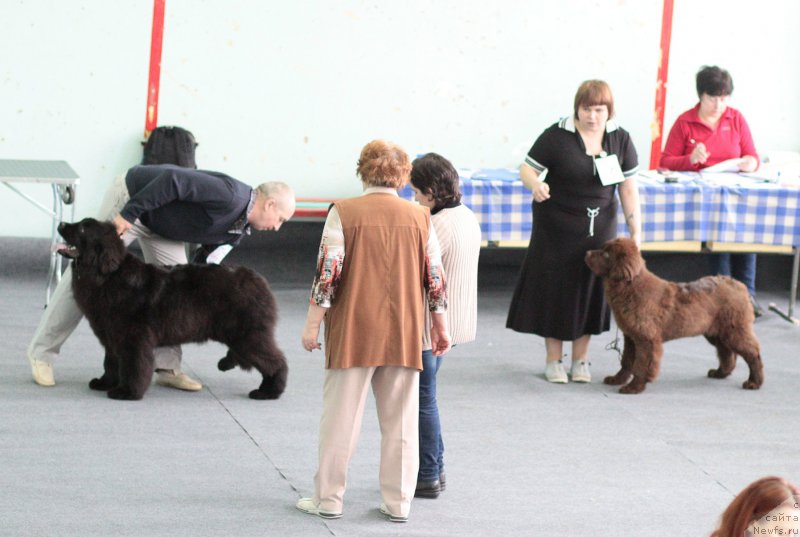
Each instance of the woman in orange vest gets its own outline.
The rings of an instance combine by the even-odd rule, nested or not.
[[[329,519],[342,517],[347,468],[359,436],[365,400],[370,385],[375,396],[382,437],[380,466],[381,512],[394,522],[406,522],[416,485],[419,462],[418,441],[419,375],[421,365],[425,293],[432,316],[430,332],[434,355],[441,355],[451,348],[445,317],[446,308],[445,281],[439,244],[430,221],[430,210],[400,198],[396,192],[408,182],[411,166],[408,155],[397,145],[377,139],[363,147],[357,168],[365,192],[359,197],[335,202],[329,211],[320,244],[317,271],[302,340],[303,347],[309,351],[322,347],[318,341],[321,322],[325,320],[325,378],[323,390],[323,413],[320,424],[319,464],[313,497],[300,499],[295,506],[306,513]]]

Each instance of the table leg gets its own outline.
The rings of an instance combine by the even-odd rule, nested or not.
[[[792,274],[788,309],[787,313],[782,312],[775,303],[769,303],[769,309],[777,314],[784,319],[796,325],[800,326],[800,319],[793,317],[796,301],[798,282],[798,273],[800,270],[800,248],[794,245],[793,250],[793,259]]]
[[[58,242],[58,233],[57,228],[63,217],[63,202],[59,190],[58,185],[52,183],[53,201],[53,210],[52,215],[50,253],[50,261],[47,280],[45,308],[49,303],[53,281],[57,283],[61,280],[61,257],[56,251],[55,247]]]

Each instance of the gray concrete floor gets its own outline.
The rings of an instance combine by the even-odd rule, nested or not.
[[[505,317],[516,274],[517,252],[486,253],[482,265],[478,340],[451,351],[439,374],[439,394],[446,451],[448,490],[436,500],[415,500],[408,525],[392,524],[379,515],[378,464],[379,432],[372,404],[367,409],[359,446],[351,464],[343,519],[328,522],[296,511],[293,502],[312,491],[323,372],[322,354],[307,354],[299,345],[319,229],[298,227],[277,244],[275,237],[247,242],[230,261],[253,266],[270,279],[280,307],[278,339],[290,362],[289,386],[278,401],[251,401],[246,393],[259,383],[255,375],[236,370],[221,374],[215,364],[225,350],[216,343],[186,346],[184,368],[206,385],[200,393],[185,393],[153,385],[141,402],[117,402],[87,388],[88,381],[101,372],[102,350],[85,321],[68,341],[55,367],[56,387],[42,388],[33,383],[24,353],[42,310],[46,242],[0,238],[0,398],[0,535],[19,536],[351,536],[382,535],[439,536],[527,535],[708,536],[723,509],[743,486],[760,477],[777,474],[800,483],[800,448],[797,443],[797,352],[800,329],[769,313],[755,323],[765,363],[765,386],[756,392],[741,390],[747,368],[741,359],[731,379],[709,380],[705,372],[715,364],[714,349],[700,337],[667,343],[661,377],[641,395],[623,396],[598,380],[617,371],[618,353],[607,348],[615,339],[615,329],[591,340],[592,384],[551,385],[543,377],[544,347],[542,339],[505,330]],[[776,264],[774,280],[760,267],[761,300],[787,306],[784,259]],[[687,271],[696,258],[651,258],[652,265]]]

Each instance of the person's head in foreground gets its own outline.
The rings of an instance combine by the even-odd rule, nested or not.
[[[782,477],[766,477],[753,482],[738,494],[722,514],[719,527],[710,537],[741,537],[768,534],[768,529],[772,529],[772,534],[787,535],[800,533],[800,489]]]

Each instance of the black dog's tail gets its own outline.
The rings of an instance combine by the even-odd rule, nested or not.
[[[249,297],[258,304],[259,313],[267,316],[267,318],[273,322],[277,321],[277,305],[268,283],[264,277],[252,270],[244,267],[238,267],[235,271],[235,276],[234,280],[240,292]]]

